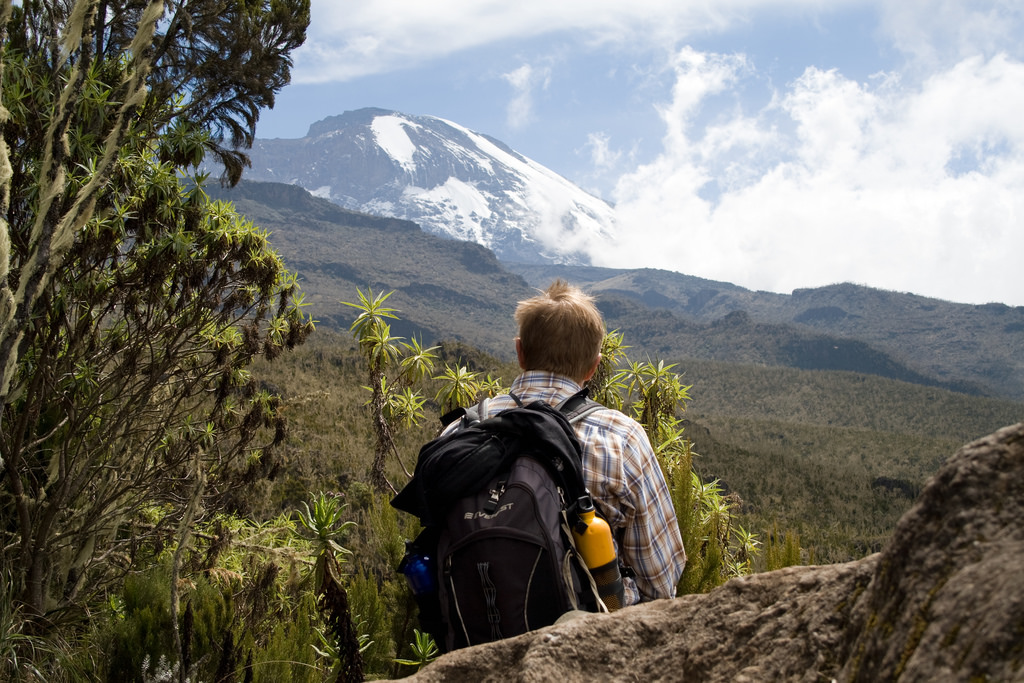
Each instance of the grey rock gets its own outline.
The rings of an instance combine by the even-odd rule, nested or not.
[[[859,681],[899,680],[908,681],[965,680],[988,681],[1024,680],[1024,424],[1017,424],[965,446],[932,478],[914,505],[901,520],[881,558],[873,580],[854,611],[848,635],[851,644],[840,680]]]
[[[709,593],[634,606],[610,615],[588,615],[511,639],[449,653],[408,679],[420,683],[438,681],[706,681],[710,682],[799,681],[1024,681],[1024,422],[962,447],[931,479],[882,552],[845,564],[797,567],[735,579]]]

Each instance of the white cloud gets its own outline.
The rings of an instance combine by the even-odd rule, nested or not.
[[[514,129],[523,127],[533,119],[534,91],[537,87],[545,91],[550,83],[551,75],[551,67],[534,67],[529,64],[524,64],[518,68],[502,75],[503,79],[511,85],[515,93],[507,107],[507,121],[509,126]]]
[[[610,137],[606,134],[602,132],[588,134],[586,147],[590,152],[590,158],[594,167],[602,171],[615,168],[622,156],[622,151],[611,149]]]
[[[616,191],[621,243],[593,256],[607,265],[661,267],[756,288],[780,291],[844,281],[974,303],[996,300],[1024,306],[1024,279],[1019,276],[1019,259],[1024,250],[1024,191],[1024,116],[1024,64],[1005,56],[966,59],[913,87],[889,77],[872,86],[852,81],[835,72],[810,68],[754,118],[738,112],[700,128],[694,124],[702,101],[741,77],[746,64],[737,57],[697,54],[686,48],[678,53],[673,99],[662,111],[666,129],[663,154],[620,179]],[[730,174],[730,160],[738,158],[745,172]]]
[[[623,172],[635,168],[638,155],[638,145],[636,141],[631,142],[629,148],[624,148],[613,142],[612,136],[604,131],[587,133],[585,144],[573,150],[576,157],[585,160],[583,169],[574,179],[575,184],[597,197],[608,198],[611,190]]]
[[[965,58],[981,55],[990,57],[1004,51],[1013,51],[1021,58],[1020,30],[1024,20],[1024,6],[1017,0],[901,0],[897,2],[878,2],[881,18],[881,30],[894,46],[912,57],[918,68],[931,69],[952,64]]]
[[[722,30],[732,25],[749,21],[752,11],[777,8],[821,10],[820,0],[720,0],[715,3],[691,0],[527,0],[438,0],[428,3],[405,0],[312,0],[312,19],[305,44],[295,52],[295,83],[320,83],[342,81],[419,64],[466,49],[510,39],[525,40],[542,35],[568,31],[579,41],[594,44],[613,43],[639,45],[651,50],[675,45],[689,36]],[[830,9],[857,2],[834,0],[828,5]]]

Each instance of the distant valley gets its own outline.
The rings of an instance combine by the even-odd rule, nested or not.
[[[729,285],[662,271],[616,271],[585,267],[505,264],[480,245],[427,234],[412,222],[351,212],[293,185],[246,182],[231,190],[209,188],[210,194],[232,200],[241,212],[265,229],[290,268],[298,272],[310,311],[322,331],[299,356],[308,363],[352,353],[344,335],[355,310],[340,302],[357,300],[357,290],[394,293],[387,302],[399,312],[391,334],[445,344],[449,359],[485,372],[513,367],[514,306],[554,277],[565,277],[595,292],[609,328],[623,332],[631,360],[665,360],[692,386],[685,433],[696,445],[695,472],[736,495],[744,526],[763,532],[775,525],[798,532],[815,562],[844,561],[876,550],[926,480],[959,445],[1024,418],[1018,365],[1022,308],[960,305],[847,285],[802,291],[790,296],[753,292]],[[319,375],[303,384],[302,392],[359,393],[357,378],[348,386],[323,384]],[[322,436],[297,426],[295,450],[302,453]],[[294,380],[279,376],[271,381],[287,386]]]
[[[1024,400],[1024,307],[1014,308],[1000,304],[968,305],[849,284],[797,290],[790,295],[751,291],[733,285],[664,271],[530,266],[512,264],[507,267],[536,286],[556,276],[565,277],[603,295],[621,297],[634,305],[620,306],[622,323],[651,314],[631,312],[629,308],[652,309],[665,324],[645,338],[645,344],[670,357],[693,357],[817,369],[863,372],[968,393]],[[679,319],[671,323],[666,312]]]

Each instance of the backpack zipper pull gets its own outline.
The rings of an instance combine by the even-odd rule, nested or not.
[[[492,515],[496,513],[501,495],[505,492],[506,482],[504,481],[500,481],[496,488],[490,490],[488,500],[484,506],[484,512],[488,515]]]

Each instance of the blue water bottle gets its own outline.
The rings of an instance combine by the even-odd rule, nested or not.
[[[435,566],[434,558],[429,555],[421,553],[410,541],[406,541],[406,553],[397,570],[405,575],[414,595],[418,596],[428,594],[437,590]]]

